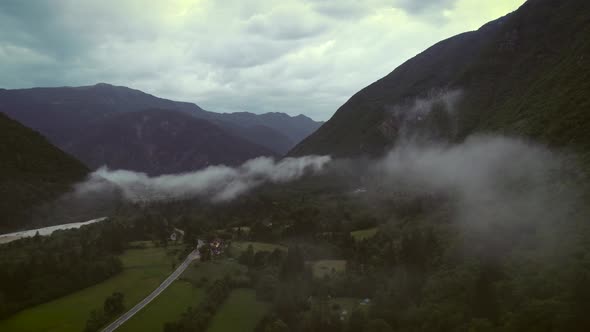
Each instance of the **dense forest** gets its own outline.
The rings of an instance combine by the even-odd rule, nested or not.
[[[105,227],[88,226],[81,230],[61,231],[50,237],[35,236],[3,245],[0,254],[1,269],[0,278],[0,317],[4,317],[24,308],[45,302],[99,282],[121,271],[121,263],[116,256],[124,249],[125,242],[120,229],[114,224],[107,223]]]
[[[556,1],[552,0],[529,0],[517,10],[484,25],[479,30],[462,33],[437,43],[398,67],[387,75],[359,91],[343,104],[326,124],[295,147],[289,155],[326,154],[342,156],[356,156],[364,154],[382,154],[404,138],[404,124],[398,113],[411,117],[417,113],[416,107],[433,98],[449,92],[458,92],[462,96],[452,105],[453,125],[446,138],[452,141],[462,141],[465,137],[478,133],[493,133],[525,136],[552,146],[567,147],[586,153],[590,147],[589,126],[590,63],[587,55],[590,51],[590,3],[585,0]],[[436,111],[425,116],[429,132],[441,131],[448,123],[437,118]]]
[[[165,245],[173,227],[184,230],[185,254],[195,246],[198,239],[208,240],[219,237],[231,241],[253,241],[283,245],[287,250],[246,250],[241,253],[229,252],[213,257],[201,248],[203,260],[233,259],[248,268],[247,275],[231,275],[206,285],[206,298],[200,306],[188,308],[177,321],[162,322],[164,331],[204,331],[230,291],[235,288],[255,288],[258,299],[270,304],[271,310],[259,324],[257,331],[585,331],[590,327],[586,311],[590,298],[590,230],[585,221],[590,214],[586,205],[589,191],[575,178],[559,177],[559,189],[541,183],[557,194],[549,199],[569,196],[562,186],[575,187],[570,204],[554,218],[514,210],[516,216],[498,214],[469,216],[468,224],[462,215],[461,197],[448,192],[391,190],[384,176],[362,162],[348,162],[346,168],[336,164],[322,176],[309,176],[289,184],[266,185],[233,201],[213,204],[207,201],[195,199],[155,203],[128,203],[121,206],[109,221],[74,230],[58,232],[50,237],[34,237],[2,245],[0,281],[3,316],[99,282],[120,272],[120,263],[116,257],[134,241],[149,240]],[[316,277],[309,262],[319,260],[345,260],[345,270]],[[338,305],[331,298],[366,299],[369,304],[353,311],[347,319],[342,319]],[[509,193],[527,186],[527,178],[515,177],[502,184]],[[554,202],[540,212],[546,214],[562,206]],[[352,236],[358,230],[372,230],[366,237]],[[509,195],[505,208],[513,209],[512,201],[523,203]],[[91,313],[89,320],[104,324],[99,315]],[[488,208],[496,212],[496,202]]]
[[[554,223],[539,220],[509,225],[499,222],[485,227],[466,227],[457,218],[454,198],[432,194],[409,197],[380,193],[380,199],[371,198],[372,186],[363,195],[350,191],[358,183],[337,181],[338,176],[309,178],[286,186],[265,186],[254,194],[220,206],[196,201],[172,202],[141,207],[142,213],[166,216],[170,223],[186,230],[189,243],[197,237],[205,238],[219,236],[227,239],[260,241],[288,245],[288,251],[254,251],[250,248],[234,259],[248,267],[248,280],[226,280],[210,292],[224,294],[235,284],[256,289],[258,298],[272,303],[272,310],[259,325],[258,331],[567,331],[588,331],[590,323],[585,312],[590,301],[590,231],[585,222],[589,210],[578,204],[569,219]],[[204,301],[203,307],[188,309],[179,321],[166,324],[165,331],[205,331],[208,320],[215,312],[222,295],[215,295],[215,301]],[[370,305],[363,310],[355,310],[348,319],[342,321],[329,300],[336,297],[370,299]],[[347,260],[344,273],[332,273],[319,278],[313,276],[308,262],[322,259]],[[372,228],[377,230],[370,237],[354,238],[350,232]],[[132,215],[135,208],[130,206],[125,214]],[[579,199],[586,200],[588,195],[581,193]],[[236,231],[247,226],[248,232]]]
[[[148,216],[129,219],[114,218],[104,222],[85,226],[77,230],[66,230],[58,231],[48,237],[38,235],[0,245],[0,319],[21,310],[71,293],[75,291],[98,283],[121,272],[122,264],[118,256],[129,247],[131,241],[142,239],[151,240],[159,244],[166,243],[170,227]]]
[[[0,215],[0,230],[9,230],[22,228],[26,222],[30,222],[33,208],[57,198],[70,190],[71,185],[83,179],[89,171],[82,163],[50,144],[43,136],[0,113],[0,165]]]

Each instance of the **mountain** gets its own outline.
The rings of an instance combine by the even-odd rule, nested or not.
[[[246,160],[260,156],[275,156],[272,151],[229,134],[224,130],[209,121],[195,118],[180,112],[165,110],[151,109],[149,110],[122,113],[111,117],[95,125],[79,140],[72,143],[67,150],[92,168],[97,168],[106,165],[114,169],[126,169],[144,172],[153,175],[187,172],[211,165],[238,165]]]
[[[205,111],[196,104],[169,100],[161,98],[130,88],[100,83],[92,86],[74,87],[40,88],[9,90],[0,90],[0,110],[24,124],[41,132],[57,145],[65,149],[72,144],[91,127],[102,121],[120,113],[133,112],[149,109],[163,109],[182,112],[197,118],[210,121],[230,134],[272,150],[276,154],[280,155],[284,154],[303,138],[318,128],[321,124],[303,116],[292,117],[282,113],[271,113],[260,115],[249,113],[217,113]]]
[[[381,154],[401,139],[432,133],[438,138],[460,140],[473,133],[482,132],[494,132],[525,136],[555,146],[566,146],[581,151],[590,151],[590,23],[590,2],[583,0],[529,0],[515,12],[485,25],[476,31],[464,33],[438,43],[400,66],[386,76],[358,92],[339,108],[333,117],[318,130],[300,143],[291,151],[289,155],[330,154],[341,156]]]
[[[56,198],[68,191],[73,184],[84,179],[89,170],[81,163],[49,143],[43,136],[0,113],[0,216],[0,230],[17,229],[30,219],[32,208]]]
[[[235,113],[225,113],[218,119],[229,121],[236,124],[240,124],[247,127],[266,126],[286,135],[292,142],[299,142],[308,136],[322,125],[324,122],[317,122],[302,114],[292,117],[284,113],[272,112],[259,115],[247,112],[237,112]]]
[[[226,128],[231,126],[230,132],[239,137],[247,141],[264,147],[272,151],[278,155],[283,155],[295,146],[296,142],[282,133],[267,126],[258,124],[254,124],[246,126],[236,125],[227,122]]]

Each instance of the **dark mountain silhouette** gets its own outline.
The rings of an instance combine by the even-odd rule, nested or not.
[[[113,169],[125,169],[145,172],[151,175],[156,175],[186,172],[212,165],[238,165],[246,160],[260,156],[275,156],[275,152],[232,135],[211,122],[195,118],[180,112],[166,110],[152,109],[148,110],[122,113],[111,117],[95,125],[78,140],[70,144],[66,149],[92,168],[97,168],[105,165]]]
[[[388,75],[358,92],[342,105],[331,119],[292,150],[289,155],[328,154],[339,156],[380,154],[394,145],[404,135],[416,136],[428,132],[439,138],[459,140],[475,132],[496,132],[529,137],[554,146],[567,146],[577,150],[590,151],[590,24],[590,2],[583,0],[530,0],[515,12],[485,25],[476,31],[465,33],[440,42],[400,66]],[[447,101],[450,94],[456,97],[451,106]],[[421,107],[419,114],[411,114]]]
[[[0,230],[17,229],[30,220],[33,207],[53,200],[71,189],[71,185],[84,179],[89,170],[80,162],[49,143],[43,136],[0,113],[0,216]]]
[[[41,132],[57,145],[66,148],[82,137],[89,128],[106,119],[119,113],[134,112],[149,109],[163,109],[182,112],[197,118],[210,121],[232,135],[270,149],[275,153],[281,155],[285,153],[303,138],[318,128],[321,124],[303,116],[292,117],[285,114],[273,113],[258,115],[251,113],[217,113],[205,111],[195,104],[164,99],[130,88],[101,83],[91,86],[75,87],[41,88],[9,90],[0,90],[0,111],[4,112],[22,123]]]
[[[224,113],[219,119],[249,127],[264,126],[271,128],[285,135],[293,142],[298,142],[308,136],[323,124],[323,122],[317,122],[302,114],[292,117],[284,113],[275,112],[262,114],[259,115],[247,112],[238,112],[234,113]]]

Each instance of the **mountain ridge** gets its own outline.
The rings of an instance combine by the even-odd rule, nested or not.
[[[94,85],[74,87],[40,87],[24,89],[0,90],[0,109],[18,121],[44,134],[55,144],[62,147],[81,134],[77,127],[86,127],[120,112],[130,112],[148,109],[166,109],[185,113],[197,118],[210,121],[234,135],[272,150],[279,155],[284,154],[300,140],[319,127],[321,123],[316,122],[306,117],[285,115],[281,117],[282,121],[294,123],[285,126],[276,121],[264,122],[269,117],[275,119],[274,115],[258,114],[243,112],[239,115],[232,113],[217,113],[204,110],[196,104],[165,99],[129,87],[112,85],[107,83],[98,83]],[[259,135],[249,136],[252,131],[247,128],[250,123],[257,126],[263,125],[267,127],[268,137]],[[248,123],[241,123],[247,114]],[[237,127],[246,130],[234,130]]]
[[[331,154],[338,156],[380,155],[394,146],[399,138],[400,123],[390,108],[403,109],[405,105],[427,97],[434,92],[459,90],[463,92],[453,111],[453,120],[457,124],[448,140],[459,141],[474,133],[491,132],[528,137],[553,146],[573,146],[575,150],[590,151],[590,134],[584,129],[590,126],[589,97],[585,91],[590,91],[590,64],[587,56],[590,52],[590,4],[580,0],[562,2],[550,0],[529,0],[514,12],[484,25],[476,31],[463,33],[440,42],[399,66],[387,75],[356,93],[319,129],[292,149],[288,155]],[[440,131],[440,123],[432,119],[426,119],[431,131]]]
[[[194,103],[178,102],[157,97],[135,89],[102,83],[91,86],[0,90],[0,112],[4,112],[11,118],[43,134],[53,144],[70,153],[93,168],[98,166],[123,167],[156,175],[180,171],[192,171],[196,167],[227,163],[234,165],[259,156],[282,156],[299,141],[320,125],[309,118],[300,116],[294,117],[279,112],[260,115],[245,112],[224,114],[205,111]],[[137,115],[125,116],[125,114],[157,109],[167,114],[176,124],[181,114],[190,118],[182,118],[193,126],[194,132],[190,134],[186,133],[185,139],[192,140],[193,147],[179,142],[174,146],[168,144],[174,138],[161,132],[162,142],[150,142],[153,149],[160,151],[165,144],[172,153],[168,157],[183,153],[191,155],[194,162],[181,163],[184,167],[175,167],[165,160],[139,158],[144,162],[134,161],[130,154],[121,153],[121,149],[132,141],[120,141],[118,145],[110,144],[116,140],[113,136],[116,121],[122,121],[129,126],[126,131],[119,127],[117,132],[131,138],[130,133],[141,121]],[[202,150],[201,156],[196,157],[194,146],[199,146]],[[136,147],[143,146],[137,141],[133,141]],[[217,137],[218,143],[210,137]]]
[[[78,157],[87,165],[93,168],[107,166],[112,169],[124,169],[142,172],[152,175],[157,175],[188,172],[209,166],[222,164],[231,166],[240,164],[246,160],[261,156],[277,156],[272,151],[234,136],[209,121],[192,117],[184,113],[174,111],[157,109],[149,109],[135,112],[127,112],[111,117],[92,128],[84,137],[67,148],[68,152]]]

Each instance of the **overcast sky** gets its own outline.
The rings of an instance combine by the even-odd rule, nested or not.
[[[296,115],[302,113],[318,120],[326,120],[354,93],[390,72],[397,66],[438,41],[462,32],[476,29],[487,22],[517,9],[525,0],[307,0],[303,1],[221,0],[95,0],[1,0],[0,5],[0,88],[25,88],[37,86],[68,86],[89,85],[102,82],[133,87],[158,96],[177,100],[194,102],[207,110],[219,112],[246,111],[258,113],[277,111]]]

